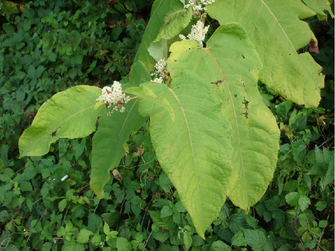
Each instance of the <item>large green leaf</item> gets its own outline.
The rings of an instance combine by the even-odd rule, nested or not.
[[[144,85],[142,85],[139,87],[128,88],[127,90],[124,90],[125,93],[135,95],[140,98],[145,99],[159,105],[168,111],[172,120],[174,121],[175,115],[173,110],[171,106],[168,101],[164,98],[160,98],[155,95],[151,90]]]
[[[189,24],[192,17],[192,8],[184,9],[184,5],[180,1],[176,1],[176,3],[171,6],[170,10],[167,15],[163,18],[164,23],[161,28],[159,33],[148,49],[151,56],[157,61],[163,58],[167,59],[167,44],[168,46],[167,40],[174,38],[176,36]]]
[[[232,143],[234,151],[232,159],[232,171],[229,188],[228,195],[234,204],[246,210],[260,199],[266,190],[275,170],[279,145],[279,132],[275,119],[270,111],[264,104],[257,88],[257,74],[262,64],[253,44],[249,39],[244,28],[237,23],[232,23],[217,29],[207,43],[207,48],[198,49],[198,42],[187,40],[174,43],[170,49],[172,53],[168,60],[168,68],[173,79],[179,77],[185,68],[194,72],[206,82],[212,83],[217,95],[223,101],[222,114],[229,122],[232,128]]]
[[[318,14],[318,15],[321,20],[326,20],[327,18],[327,14],[323,11],[327,11],[333,19],[333,17],[334,17],[329,0],[302,0],[305,4]]]
[[[225,201],[231,169],[229,163],[232,152],[230,140],[230,125],[222,116],[220,112],[222,103],[214,95],[211,85],[200,80],[193,72],[185,72],[171,82],[171,89],[165,85],[151,82],[144,84],[159,97],[165,98],[171,105],[175,113],[175,121],[172,120],[167,110],[156,104],[140,98],[139,110],[143,116],[150,116],[150,136],[158,159],[164,171],[178,191],[181,201],[190,215],[199,235],[204,238],[204,232],[216,217]]]
[[[127,142],[131,133],[138,130],[144,123],[146,119],[139,114],[137,106],[137,100],[132,100],[125,105],[126,109],[125,113],[115,112],[108,116],[105,113],[99,120],[99,127],[93,138],[92,156],[91,189],[97,194],[98,198],[104,198],[104,192],[103,188],[110,178],[110,171],[120,164],[120,160],[124,155],[125,151],[122,145]],[[124,85],[123,89],[130,87],[137,86],[140,82],[150,81],[150,75],[141,61],[138,61],[133,64],[130,74],[130,82]]]
[[[150,45],[155,39],[159,33],[161,28],[164,23],[164,19],[170,11],[173,6],[181,4],[179,0],[156,0],[152,7],[150,18],[137,53],[135,57],[134,62],[138,60],[142,61],[149,71],[153,71],[154,69],[155,61],[153,57],[149,53],[148,49]],[[165,41],[161,40],[163,42]]]
[[[110,171],[120,164],[120,159],[124,156],[125,152],[123,145],[129,139],[129,135],[134,131],[137,131],[144,123],[146,119],[140,115],[139,116],[137,105],[137,100],[132,100],[125,105],[126,109],[125,113],[115,112],[109,116],[103,115],[99,120],[99,127],[93,138],[92,157],[92,166],[90,186],[100,199],[104,198],[104,192],[103,188],[110,178]]]
[[[41,106],[32,124],[22,135],[19,141],[20,157],[27,156],[41,156],[45,154],[49,151],[50,144],[61,138],[71,138],[69,139],[85,137],[96,130],[96,123],[97,117],[103,112],[104,106],[94,111],[94,106],[98,97],[102,93],[100,88],[89,86],[77,86],[56,94]]]
[[[307,23],[300,20],[316,14],[299,0],[282,0],[278,1],[270,0],[218,0],[213,4],[208,6],[208,14],[223,24],[231,22],[237,22],[243,25],[247,31],[249,37],[254,44],[259,55],[263,63],[264,67],[260,73],[260,80],[286,98],[299,104],[303,104],[307,107],[314,107],[318,106],[320,99],[320,90],[324,85],[324,77],[321,73],[321,68],[307,52],[298,54],[297,50],[307,45],[311,39],[317,41]]]

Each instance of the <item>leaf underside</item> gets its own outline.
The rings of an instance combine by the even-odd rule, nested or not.
[[[103,115],[99,120],[99,127],[93,138],[92,157],[92,166],[90,186],[92,190],[96,193],[98,198],[100,199],[104,198],[104,187],[111,177],[110,171],[119,165],[120,159],[124,156],[125,152],[122,145],[127,142],[131,133],[132,132],[138,130],[147,119],[139,115],[137,107],[137,100],[132,100],[126,104],[126,111],[123,113],[115,112],[109,116]]]
[[[138,130],[144,123],[147,120],[139,114],[137,106],[137,100],[130,100],[125,106],[126,109],[124,113],[116,112],[107,117],[105,113],[99,120],[99,127],[93,138],[92,155],[92,168],[90,185],[92,190],[97,194],[98,198],[102,199],[104,196],[104,187],[111,177],[110,171],[119,165],[120,159],[124,156],[125,152],[123,144],[127,142],[131,133]],[[150,81],[150,75],[141,61],[138,61],[133,64],[130,74],[130,81],[122,87],[124,88],[137,86],[140,82]]]

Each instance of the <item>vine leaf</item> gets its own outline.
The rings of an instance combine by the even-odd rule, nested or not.
[[[322,68],[316,63],[308,52],[298,54],[297,50],[309,44],[312,38],[316,43],[317,40],[310,29],[307,23],[300,20],[315,15],[314,12],[299,0],[284,0],[280,1],[264,0],[219,0],[207,7],[209,15],[213,18],[218,20],[221,25],[231,22],[237,22],[244,26],[250,39],[254,44],[264,66],[260,73],[260,80],[265,84],[280,94],[285,98],[298,104],[302,104],[309,108],[317,107],[321,99],[320,90],[324,85],[324,76],[321,72]],[[225,15],[222,14],[222,10],[225,10]]]
[[[98,116],[102,114],[104,107],[100,107],[95,110],[94,107],[97,99],[101,93],[101,89],[96,87],[88,86],[77,86],[56,94],[41,106],[32,124],[21,136],[19,141],[20,157],[27,156],[41,156],[47,153],[51,144],[60,138],[68,138],[72,139],[77,138],[81,138],[87,136],[96,130],[96,121]]]
[[[276,165],[279,146],[279,132],[276,121],[271,112],[264,104],[257,88],[257,76],[262,64],[253,44],[249,39],[244,28],[239,23],[232,23],[219,27],[207,42],[207,48],[198,49],[196,41],[186,40],[174,43],[170,48],[171,54],[168,60],[168,68],[173,79],[178,78],[182,75],[184,70],[190,70],[208,83],[212,83],[216,96],[222,100],[222,114],[230,123],[232,130],[232,139],[233,153],[231,159],[232,167],[228,195],[233,203],[246,211],[262,197],[266,190],[268,185],[272,178]],[[180,48],[184,48],[183,52]]]
[[[139,98],[139,110],[142,116],[150,116],[150,133],[153,146],[160,164],[178,192],[182,203],[190,215],[199,235],[204,239],[204,232],[216,217],[225,201],[231,169],[230,164],[230,157],[232,153],[230,138],[230,126],[220,113],[222,102],[216,98],[210,84],[201,80],[193,73],[185,71],[178,78],[174,78],[169,89],[166,85],[150,82],[142,84],[155,93],[157,97],[164,98],[169,102],[175,112],[175,121],[172,120],[168,111],[160,106],[145,99]]]
[[[123,146],[128,140],[131,133],[138,130],[144,123],[147,119],[139,114],[137,100],[132,100],[125,104],[126,109],[124,113],[116,112],[107,117],[105,113],[99,120],[99,127],[93,138],[92,147],[92,161],[91,182],[90,180],[91,189],[96,193],[98,198],[102,199],[105,196],[104,191],[104,186],[111,179],[110,171],[119,165],[121,159],[125,153]],[[137,86],[142,82],[150,81],[151,77],[145,66],[141,61],[138,61],[133,64],[130,74],[130,81],[122,87],[124,88]]]

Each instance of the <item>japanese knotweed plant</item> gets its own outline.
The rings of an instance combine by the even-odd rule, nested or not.
[[[150,132],[152,143],[161,166],[177,190],[183,204],[191,216],[198,233],[203,238],[207,228],[217,216],[227,197],[237,206],[246,211],[260,199],[265,192],[276,167],[280,133],[274,116],[264,103],[258,91],[258,81],[262,82],[287,99],[307,107],[317,107],[320,100],[320,90],[324,85],[324,77],[319,66],[308,52],[296,52],[310,43],[317,45],[317,41],[307,23],[300,20],[317,14],[322,17],[324,10],[331,11],[327,0],[304,1],[298,0],[218,0],[214,1],[192,0],[188,2],[177,0],[156,0],[152,6],[151,17],[131,69],[128,82],[122,85],[115,81],[112,87],[99,88],[92,86],[76,86],[55,95],[41,107],[32,124],[22,135],[19,143],[21,156],[39,156],[48,153],[50,144],[61,138],[78,138],[86,136],[97,130],[93,138],[91,186],[100,199],[104,197],[104,186],[110,178],[110,171],[116,167],[125,153],[124,146],[132,132],[140,129],[150,116]],[[215,31],[205,23],[208,16],[220,25]],[[210,37],[205,34],[209,30],[213,33]]]

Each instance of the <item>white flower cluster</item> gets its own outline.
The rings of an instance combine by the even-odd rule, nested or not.
[[[186,36],[190,39],[193,40],[194,40],[200,43],[202,48],[203,45],[203,42],[205,38],[205,36],[208,30],[209,26],[204,27],[204,23],[200,20],[198,20],[198,22],[194,25],[192,25],[192,28],[190,34]],[[183,40],[187,39],[186,38],[184,35],[180,34],[179,37]]]
[[[121,83],[117,82],[119,81],[114,81],[112,87],[106,86],[102,89],[102,93],[100,97],[96,100],[99,101],[104,101],[104,104],[108,106],[106,107],[109,108],[113,105],[116,105],[111,112],[110,112],[106,115],[109,115],[115,111],[117,111],[124,112],[125,110],[124,104],[128,102],[130,99],[129,95],[126,98],[125,93],[122,92],[122,88]]]
[[[216,1],[214,0],[189,0],[189,3],[184,5],[185,10],[186,9],[190,7],[194,8],[193,9],[193,16],[197,17],[201,17],[206,11],[206,6],[214,3]]]
[[[157,77],[153,80],[150,81],[155,82],[162,83],[168,78],[169,74],[167,68],[167,61],[164,59],[160,59],[155,65],[155,69],[156,69],[152,74],[151,72],[151,76],[155,76]]]
[[[151,82],[163,83],[163,78],[161,77],[157,78],[153,79],[155,80],[151,80]]]

